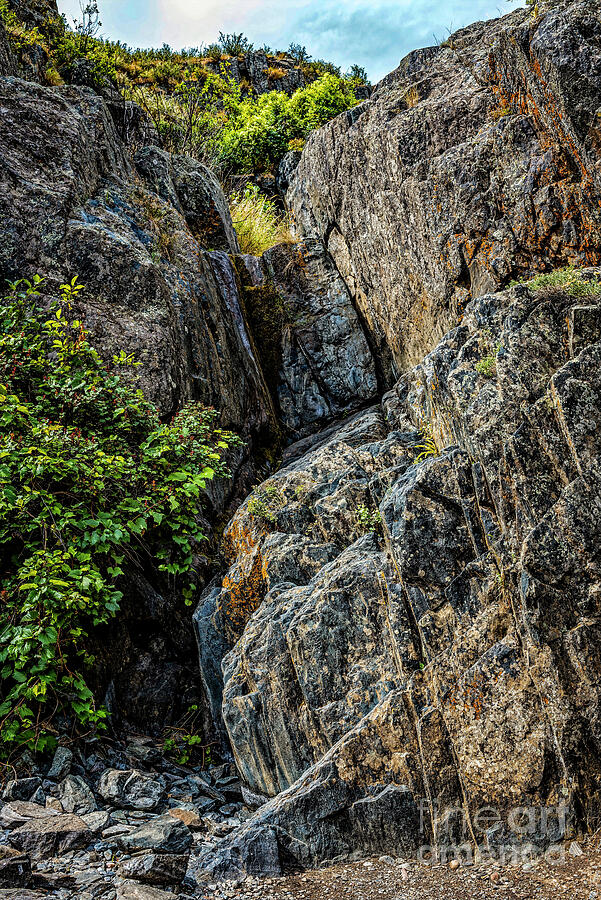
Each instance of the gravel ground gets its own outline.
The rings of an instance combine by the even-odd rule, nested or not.
[[[522,866],[463,866],[456,869],[440,865],[428,866],[380,858],[282,878],[259,881],[247,880],[243,883],[226,888],[220,885],[210,885],[205,894],[207,900],[224,898],[240,900],[499,900],[554,900],[558,897],[568,897],[572,900],[601,900],[601,851],[585,846],[583,855],[575,858],[568,854],[564,862],[551,863],[543,860]]]

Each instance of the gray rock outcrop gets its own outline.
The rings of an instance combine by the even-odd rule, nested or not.
[[[13,75],[18,75],[18,65],[11,47],[3,22],[0,21],[0,76]]]
[[[366,404],[377,396],[378,386],[375,362],[346,285],[322,247],[307,244],[280,244],[265,252],[260,261],[253,257],[241,257],[238,267],[244,287],[244,298],[247,316],[257,344],[261,364],[275,399],[278,418],[288,435],[297,438],[314,431],[325,423]]]
[[[281,54],[276,57],[268,57],[264,50],[253,50],[236,57],[227,57],[220,60],[208,63],[208,68],[218,74],[224,69],[231,78],[238,84],[242,83],[246,89],[250,89],[257,96],[273,91],[281,91],[290,95],[300,88],[305,87],[305,78],[302,70],[291,57]]]
[[[540,6],[540,15],[522,9],[496,21],[476,24],[456,33],[439,46],[413,52],[379,84],[370,99],[311,134],[287,194],[300,237],[320,240],[331,254],[377,347],[389,383],[429,352],[455,322],[470,299],[506,284],[508,279],[552,266],[598,264],[601,239],[599,208],[599,103],[601,88],[598,41],[601,30],[597,4],[564,1]]]
[[[600,711],[601,642],[595,620],[600,586],[599,534],[601,530],[600,426],[601,283],[598,270],[588,272],[592,286],[586,302],[561,289],[536,291],[523,287],[484,296],[468,305],[462,322],[383,399],[382,408],[360,414],[258,488],[242,506],[225,533],[233,562],[214,603],[222,625],[241,636],[223,662],[223,717],[241,776],[251,790],[274,796],[222,849],[226,861],[256,828],[274,829],[282,856],[309,867],[354,852],[404,854],[425,845],[489,840],[476,812],[485,805],[497,810],[510,842],[523,840],[511,827],[516,806],[535,808],[538,820],[526,839],[541,848],[566,835],[571,815],[593,820],[599,800],[597,733]]]
[[[8,8],[12,10],[18,17],[23,22],[29,26],[34,26],[39,25],[49,16],[53,17],[58,15],[58,8],[56,0],[8,0]]]

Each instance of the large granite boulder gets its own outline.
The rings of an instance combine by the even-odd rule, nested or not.
[[[96,801],[91,790],[82,777],[77,775],[68,775],[59,783],[57,792],[58,797],[65,812],[74,813],[80,816],[94,812],[97,808]]]
[[[174,884],[178,886],[185,878],[188,866],[189,854],[170,854],[142,853],[134,856],[124,861],[120,868],[120,874],[126,878],[131,878],[144,883],[162,885]]]
[[[4,804],[0,810],[0,822],[5,828],[12,829],[27,823],[33,819],[44,819],[60,815],[58,811],[52,808],[42,806],[34,802],[17,800]]]
[[[27,778],[13,779],[7,781],[2,792],[2,800],[30,800],[35,793],[41,786],[41,779],[37,776],[25,777]]]
[[[17,851],[14,851],[14,855],[7,853],[0,857],[0,888],[24,888],[30,885],[32,876],[31,869],[31,863],[29,857],[21,854]],[[13,848],[7,848],[9,851]]]
[[[117,888],[116,896],[118,900],[172,900],[173,896],[171,892],[165,891],[129,880],[124,880]]]
[[[410,53],[363,104],[338,117],[310,136],[287,195],[300,236],[321,241],[333,258],[368,329],[390,383],[429,351],[456,321],[469,299],[507,284],[508,279],[550,266],[599,263],[601,242],[599,109],[601,105],[601,21],[596,4],[564,1],[516,11],[501,19],[464,28],[439,46]]]
[[[407,854],[423,847],[476,842],[484,851],[493,841],[544,848],[567,835],[573,821],[593,822],[600,799],[601,641],[597,625],[601,595],[601,379],[601,271],[591,270],[554,288],[517,287],[470,302],[461,323],[383,399],[382,409],[363,413],[326,437],[252,493],[225,533],[232,564],[220,588],[214,590],[214,619],[235,642],[223,661],[222,715],[243,781],[252,790],[274,797],[218,851],[224,861],[257,829],[274,829],[282,857],[307,866],[361,853]],[[498,818],[493,829],[482,808],[491,806]],[[524,807],[534,811],[526,829],[520,819]]]

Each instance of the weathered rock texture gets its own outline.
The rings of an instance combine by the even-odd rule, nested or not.
[[[599,263],[600,251],[599,111],[601,94],[601,27],[598,4],[562,2],[536,18],[523,9],[494,22],[476,24],[455,34],[441,46],[413,52],[377,88],[370,99],[311,135],[287,195],[301,235],[323,241],[342,274],[378,349],[383,369],[389,379],[418,361],[454,323],[468,300],[507,283],[508,278],[550,266]]]
[[[383,383],[404,372],[381,405],[286,451],[287,465],[245,501],[224,534],[230,569],[206,594],[196,614],[203,679],[248,790],[272,799],[208,866],[217,875],[244,871],[250,848],[276,838],[282,857],[305,866],[360,852],[403,853],[426,843],[475,841],[481,845],[517,841],[513,807],[567,807],[580,822],[592,824],[599,799],[600,557],[601,508],[599,474],[601,291],[493,291],[518,274],[600,260],[598,111],[601,106],[600,7],[562,1],[536,17],[526,10],[460,31],[443,46],[413,53],[378,87],[371,100],[332,122],[311,137],[287,193],[299,232],[316,257],[330,258],[348,288]],[[562,834],[561,813],[552,812],[522,838],[543,846]],[[500,822],[490,829],[476,813],[486,803],[499,810]]]
[[[0,20],[0,76],[11,75],[18,75],[18,67],[3,24]]]
[[[593,823],[600,797],[601,400],[601,270],[587,270],[590,289],[543,291],[506,285],[514,274],[600,261],[599,116],[601,105],[601,15],[598,5],[561,1],[536,17],[525,11],[459,32],[443,46],[411,54],[367,101],[311,137],[287,193],[303,243],[272,249],[261,260],[241,257],[222,189],[203,165],[164,153],[143,129],[130,136],[107,97],[83,85],[50,89],[9,75],[0,78],[0,278],[43,273],[48,294],[77,273],[87,289],[78,309],[102,355],[123,349],[139,359],[138,383],[168,417],[190,399],[213,405],[247,443],[233,462],[234,482],[211,493],[206,516],[213,522],[249,489],[282,437],[301,439],[286,449],[282,468],[246,498],[225,530],[226,575],[199,560],[207,586],[195,615],[203,686],[217,728],[232,749],[247,795],[268,801],[201,865],[219,878],[372,853],[408,854],[422,844],[531,842],[542,847],[566,833],[558,808],[565,804],[582,828]],[[192,650],[185,608],[164,587],[136,573],[120,621],[98,640],[99,679],[115,711],[145,725],[167,722],[189,698]],[[5,808],[17,849],[42,857],[91,842],[91,826],[75,815],[28,814],[41,786],[26,784]],[[168,815],[153,824],[116,826],[122,847],[185,858],[193,839],[182,819]],[[167,785],[119,767],[102,776],[99,793],[127,808],[160,804]],[[61,792],[73,809],[93,807],[76,773],[65,773]],[[532,831],[519,832],[515,806],[538,809]],[[122,886],[122,896],[155,896],[154,889]],[[11,60],[0,35],[0,71],[11,73]],[[496,807],[498,824],[476,814],[485,805]],[[209,794],[209,802],[224,803],[228,785]]]
[[[311,138],[287,193],[300,233],[317,254],[326,250],[349,290],[384,383],[406,370],[380,405],[287,451],[288,464],[244,502],[225,533],[230,569],[221,584],[214,584],[196,613],[199,635],[213,636],[213,656],[201,646],[201,669],[215,709],[219,709],[241,775],[249,790],[272,799],[205,864],[215,876],[235,876],[256,865],[255,847],[265,846],[266,867],[272,872],[274,839],[283,862],[311,865],[359,853],[407,853],[425,844],[476,842],[482,847],[525,840],[541,847],[562,837],[574,819],[592,825],[601,787],[599,764],[601,642],[597,625],[601,592],[600,390],[601,287],[575,294],[522,287],[487,294],[518,274],[599,260],[598,115],[601,102],[600,10],[578,3],[560,3],[536,18],[524,11],[459,32],[445,46],[411,54],[364,105],[335,120]],[[533,827],[518,834],[515,807],[535,808]],[[499,813],[494,825],[477,814],[487,804]],[[227,650],[220,670],[215,656]]]
[[[186,400],[197,399],[224,411],[224,423],[245,435],[256,434],[269,423],[271,400],[238,314],[235,276],[227,257],[202,252],[190,231],[199,217],[213,229],[206,240],[235,251],[237,247],[225,198],[214,177],[201,166],[170,159],[156,148],[148,148],[136,157],[148,187],[138,178],[102,99],[87,88],[51,89],[7,78],[1,85],[6,141],[1,157],[6,177],[1,185],[0,204],[4,238],[0,258],[0,270],[5,277],[42,271],[51,287],[76,273],[86,286],[85,319],[98,348],[112,354],[118,345],[141,361],[141,385],[165,415],[172,415]],[[31,221],[35,214],[38,226],[32,232]]]
[[[373,409],[361,414],[261,486],[239,510],[225,535],[233,563],[214,603],[226,636],[243,633],[223,663],[223,717],[242,778],[251,790],[273,797],[212,863],[214,873],[234,872],[246,845],[266,828],[274,830],[283,857],[307,866],[359,852],[400,854],[430,843],[494,840],[476,811],[493,804],[511,839],[511,811],[517,806],[535,806],[538,820],[526,839],[542,847],[561,833],[556,807],[566,803],[582,822],[593,821],[600,798],[599,755],[601,640],[599,635],[601,500],[601,380],[601,285],[596,296],[583,303],[560,292],[534,293],[522,286],[469,303],[463,321]],[[425,422],[430,436],[428,455],[419,460],[424,437]],[[552,808],[546,828],[539,823],[542,808]]]
[[[245,286],[244,293],[247,315],[257,342],[260,359],[276,401],[278,417],[287,434],[299,437],[313,431],[320,425],[375,398],[378,392],[375,363],[347,288],[322,246],[281,244],[266,252],[261,261],[245,256],[239,269]]]

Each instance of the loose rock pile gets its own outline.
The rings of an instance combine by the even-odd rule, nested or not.
[[[194,891],[194,882],[186,880],[191,853],[207,851],[251,814],[242,801],[241,785],[230,764],[216,765],[201,773],[169,763],[149,739],[142,738],[116,749],[99,748],[87,756],[59,746],[48,771],[9,781],[4,788],[0,813],[0,896],[14,900],[47,897],[86,900],[161,900],[167,891],[179,888],[181,898]]]

